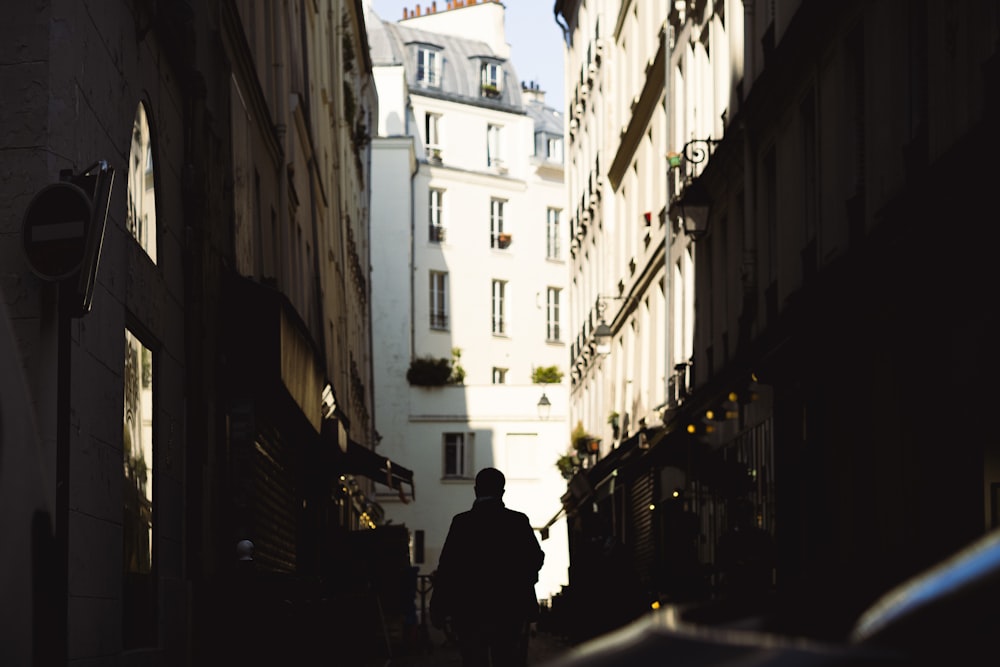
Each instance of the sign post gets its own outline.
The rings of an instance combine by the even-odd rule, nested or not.
[[[44,187],[33,197],[24,214],[22,225],[22,248],[26,259],[33,272],[45,281],[57,283],[58,297],[57,313],[56,444],[56,483],[55,532],[52,549],[41,566],[48,571],[37,576],[46,583],[47,591],[39,596],[35,630],[46,624],[58,640],[47,647],[36,646],[36,657],[41,655],[61,663],[67,659],[69,538],[68,533],[69,501],[71,373],[71,340],[70,317],[81,317],[90,311],[115,171],[102,159],[78,175],[67,169],[60,173],[60,181]],[[36,541],[44,545],[49,528],[39,524]]]
[[[34,273],[44,280],[68,284],[75,276],[76,282],[66,302],[70,315],[78,317],[88,313],[91,307],[96,276],[102,246],[115,171],[102,159],[76,176],[70,171],[61,172],[62,181],[43,187],[31,201],[24,215],[22,226],[22,248],[29,265]],[[70,285],[60,284],[60,290]]]

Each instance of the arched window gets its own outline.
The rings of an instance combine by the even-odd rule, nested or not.
[[[147,253],[154,263],[157,261],[157,248],[154,163],[151,135],[144,104],[139,102],[134,121],[131,142],[128,178],[128,204],[126,220],[127,229]]]

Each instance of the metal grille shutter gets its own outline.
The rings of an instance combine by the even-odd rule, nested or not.
[[[261,569],[278,572],[294,573],[296,566],[296,546],[297,542],[299,505],[296,492],[293,456],[289,445],[273,429],[260,429],[254,442],[249,483],[250,494],[249,503],[251,512],[255,550],[255,559]]]
[[[653,529],[653,512],[649,509],[654,500],[655,471],[650,470],[637,477],[630,486],[630,513],[629,522],[630,532],[629,541],[636,572],[643,587],[650,587],[652,583],[655,558],[655,549]]]

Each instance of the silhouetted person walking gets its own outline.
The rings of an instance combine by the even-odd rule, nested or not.
[[[503,502],[505,476],[496,468],[485,468],[476,475],[474,508],[454,516],[439,559],[430,606],[431,620],[435,627],[442,628],[450,621],[458,639],[464,667],[511,667],[525,664],[529,623],[538,617],[538,604],[534,589],[544,556],[526,515],[506,508]]]

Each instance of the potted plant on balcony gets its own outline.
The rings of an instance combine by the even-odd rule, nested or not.
[[[532,372],[532,382],[536,384],[555,384],[561,382],[564,374],[557,366],[535,367]]]
[[[429,355],[412,359],[406,375],[407,380],[411,385],[429,387],[446,385],[452,373],[451,360],[444,358],[436,358]]]
[[[512,238],[511,234],[507,233],[499,233],[497,236],[498,246],[503,249],[508,247],[510,245]]]
[[[612,411],[608,416],[607,423],[611,425],[614,439],[617,440],[619,437],[620,432],[619,415],[618,411]]]
[[[484,96],[494,98],[500,96],[500,89],[496,85],[489,83],[483,83],[481,86],[481,90]]]

